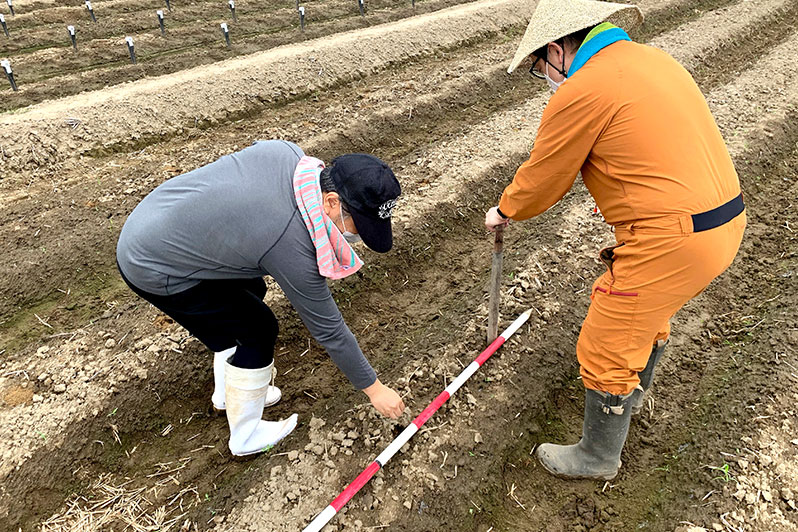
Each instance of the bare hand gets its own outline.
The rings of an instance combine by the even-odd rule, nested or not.
[[[378,378],[375,383],[363,390],[368,395],[371,402],[375,409],[383,415],[395,419],[401,416],[405,408],[404,402],[398,394],[392,389],[382,384]]]
[[[499,226],[506,227],[509,223],[510,220],[502,217],[498,212],[498,207],[493,207],[487,211],[485,217],[485,225],[488,230],[492,232]]]

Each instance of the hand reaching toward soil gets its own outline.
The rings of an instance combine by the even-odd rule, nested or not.
[[[375,409],[383,415],[396,420],[403,413],[405,406],[403,401],[396,391],[384,385],[377,379],[375,383],[363,390],[368,396]]]

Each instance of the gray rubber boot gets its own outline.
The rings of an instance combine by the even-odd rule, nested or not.
[[[631,412],[634,417],[640,413],[645,402],[646,394],[650,389],[653,382],[655,368],[662,356],[668,341],[666,340],[660,340],[653,346],[652,351],[646,366],[638,375],[640,383],[633,393],[630,404]]]
[[[541,444],[536,451],[537,457],[546,470],[556,476],[568,479],[586,478],[591,479],[610,480],[616,476],[621,464],[620,455],[628,433],[631,414],[629,404],[632,393],[625,396],[612,395],[604,392],[586,389],[585,408],[582,439],[575,445],[557,445],[549,443]]]

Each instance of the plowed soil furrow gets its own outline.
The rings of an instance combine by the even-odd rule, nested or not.
[[[475,39],[488,37],[522,22],[527,9],[516,0],[487,0],[391,24],[338,35],[334,38],[283,47],[197,69],[185,70],[178,75],[142,81],[113,89],[93,92],[89,95],[36,106],[18,115],[2,115],[0,139],[9,168],[19,170],[55,163],[91,150],[109,149],[120,144],[140,145],[143,139],[175,135],[188,125],[213,125],[232,116],[241,116],[263,107],[264,102],[280,102],[334,86],[383,70],[392,64],[430,55],[432,51],[459,47]],[[80,122],[71,130],[63,124],[64,114]],[[20,181],[5,179],[3,186]],[[28,134],[31,127],[36,127],[36,135]],[[194,98],[184,98],[184,94],[198,95]]]
[[[289,138],[325,159],[344,150],[373,151],[391,161],[402,178],[405,191],[395,253],[385,258],[367,255],[368,268],[355,280],[336,284],[334,291],[345,317],[379,372],[405,392],[412,412],[421,409],[480,347],[489,250],[479,223],[486,205],[491,205],[529,150],[545,98],[531,83],[498,75],[500,59],[509,57],[516,43],[484,36],[386,73],[384,79],[365,77],[341,88],[274,108],[271,117],[256,111],[248,121],[194,131],[174,144],[155,143],[140,151],[67,162],[48,195],[37,182],[27,199],[11,199],[0,229],[11,259],[1,278],[15,280],[15,288],[3,288],[2,330],[15,347],[4,355],[0,386],[6,406],[0,409],[3,442],[0,496],[0,528],[25,528],[58,511],[46,530],[58,530],[80,517],[88,502],[57,511],[73,491],[98,497],[102,488],[86,488],[104,471],[108,485],[119,485],[126,476],[150,495],[140,519],[156,527],[173,518],[201,524],[199,528],[295,530],[325,504],[395,433],[397,425],[375,417],[367,405],[345,410],[360,401],[314,343],[304,355],[306,332],[280,295],[268,295],[283,325],[278,357],[285,399],[273,415],[298,411],[306,423],[313,414],[328,422],[303,425],[276,454],[239,465],[225,457],[225,421],[206,417],[210,363],[205,349],[173,327],[159,334],[157,313],[121,290],[112,266],[113,245],[124,216],[146,192],[165,178],[207,162],[256,136]],[[560,486],[552,493],[548,478],[514,476],[532,442],[548,437],[571,437],[578,404],[573,346],[587,302],[583,291],[598,271],[592,255],[609,235],[600,220],[589,215],[591,203],[580,186],[548,214],[531,223],[514,225],[507,241],[506,271],[512,273],[502,306],[507,317],[532,304],[539,311],[528,330],[486,369],[485,379],[474,382],[430,424],[448,423],[423,435],[392,465],[339,522],[352,529],[389,523],[397,530],[527,530],[530,514],[505,503],[506,481],[531,486],[517,491],[524,503],[547,494],[534,519],[556,519],[574,497],[579,501],[598,497],[594,486]],[[783,202],[795,192],[784,169],[794,160],[797,67],[784,59],[798,56],[798,39],[793,32],[797,8],[790,1],[681,3],[672,12],[657,3],[660,28],[672,29],[653,40],[690,67],[704,90],[746,182],[764,169],[777,166],[785,187],[766,188],[760,202]],[[659,496],[650,514],[639,510],[668,480],[645,473],[663,465],[662,452],[675,453],[685,430],[657,439],[653,450],[631,436],[629,450],[640,462],[627,465],[631,494],[609,491],[609,506],[657,531],[688,509],[673,496]],[[664,370],[666,382],[682,384],[663,394],[675,423],[700,429],[680,408],[686,395],[711,400],[701,376],[710,368],[723,368],[729,352],[719,349]],[[677,325],[686,330],[700,330],[708,312],[716,315],[746,271],[736,268],[722,285],[688,308]],[[753,208],[756,236],[765,234],[770,218]],[[464,394],[489,395],[488,408],[470,406]],[[49,338],[89,316],[97,318],[80,330]],[[674,353],[690,351],[690,335],[674,340]],[[354,444],[343,445],[336,433],[359,432]],[[730,6],[696,19],[695,8]],[[488,455],[475,443],[475,431],[490,443]],[[55,303],[45,302],[55,286],[65,291]],[[299,449],[299,457],[288,463],[283,451]],[[512,434],[499,443],[486,430]],[[33,392],[44,396],[42,403],[29,403]],[[40,339],[50,348],[33,353]],[[66,382],[63,396],[53,389]],[[703,409],[701,423],[713,414]],[[780,217],[790,210],[779,203]]]
[[[534,130],[534,127],[531,129]],[[83,233],[83,231],[80,232]],[[517,155],[516,156],[517,158]],[[87,251],[88,251],[88,250],[87,249]],[[48,319],[49,319],[49,318],[48,317]]]
[[[29,138],[9,137],[3,141],[6,156],[13,168],[24,168],[35,162],[36,166],[40,167],[86,151],[85,141],[92,139],[95,143],[100,139],[107,150],[121,131],[139,131],[139,135],[134,135],[133,142],[125,135],[115,143],[127,143],[133,146],[142,146],[142,137],[150,137],[151,142],[157,138],[169,134],[169,130],[162,127],[177,117],[174,112],[186,107],[189,100],[169,100],[166,108],[156,102],[145,103],[147,90],[153,83],[147,84],[135,84],[130,88],[106,94],[118,94],[135,100],[138,106],[116,107],[102,111],[94,115],[99,119],[96,125],[91,114],[85,116],[85,110],[81,107],[66,110],[62,109],[58,119],[65,114],[82,121],[75,134],[67,135],[65,143],[73,153],[64,153],[54,139],[64,137],[64,130],[59,134],[49,125],[40,122],[36,124],[37,136]],[[210,120],[213,125],[226,118],[236,117],[242,113],[240,100],[230,101],[228,91],[224,90],[224,85],[229,79],[233,81],[239,77],[247,77],[246,73],[240,72],[238,67],[221,71],[215,76],[219,81],[214,85],[205,85],[201,90],[208,91],[215,86],[220,88],[212,99],[216,106],[224,111],[218,116],[213,116],[212,106],[205,105],[199,116],[189,108],[176,115],[182,116],[180,130],[187,126],[184,115],[194,116],[194,126],[199,119],[203,122]],[[106,124],[108,115],[123,112],[131,117],[141,113],[140,106],[148,107],[154,106],[142,121],[134,121],[129,118],[115,129]],[[651,35],[656,34],[661,21],[673,21],[675,17],[663,8],[652,13],[646,32]],[[686,0],[673,4],[679,6],[680,13],[685,7],[690,8],[684,16],[690,18],[701,12],[706,0]],[[275,97],[259,94],[244,108],[249,114],[263,110],[263,104],[267,104]],[[37,117],[40,119],[48,116],[54,106],[37,106],[35,111],[26,112],[22,123]],[[318,67],[324,69],[328,75],[341,75],[329,70],[336,64],[327,64],[332,59],[321,54],[318,59],[320,63]],[[423,47],[438,46],[444,49],[449,45],[443,45],[438,37],[432,40],[425,38],[415,44]],[[496,7],[491,4],[483,4],[488,10],[492,9],[490,20],[498,22],[508,14],[500,14]],[[267,87],[275,75],[267,72],[248,79],[252,82],[262,79]],[[26,154],[15,151],[18,146],[25,146],[32,142],[35,154]],[[711,2],[712,7],[733,3],[733,0],[727,0],[723,2]],[[311,78],[308,92],[319,81]],[[427,33],[436,33],[434,27],[424,28]],[[355,56],[361,55],[363,61],[372,49],[368,49],[365,57],[353,50]],[[160,92],[169,92],[168,86],[160,86]],[[190,78],[181,78],[183,89]],[[10,118],[9,127],[12,123],[18,126],[18,120]],[[213,78],[212,72],[203,71],[204,75]],[[305,94],[287,90],[294,96]],[[521,29],[524,23],[522,18],[517,23]],[[96,106],[99,100],[95,98],[91,104]],[[304,80],[296,85],[305,85]],[[283,96],[276,99],[283,102]],[[516,7],[516,11],[525,7]],[[321,86],[328,87],[329,83]],[[645,7],[645,2],[640,4]]]
[[[251,122],[247,130],[252,134],[292,138],[305,128],[285,130],[274,128],[274,124],[297,122],[297,116],[315,131],[315,135],[297,139],[305,148],[327,159],[341,152],[363,150],[379,153],[386,159],[399,162],[403,172],[402,158],[411,160],[406,163],[410,169],[424,164],[422,138],[437,144],[456,135],[464,123],[480,120],[484,116],[497,113],[534,93],[536,86],[526,79],[521,83],[501,74],[503,58],[512,53],[513,44],[493,40],[459,53],[453,53],[431,65],[438,73],[432,78],[425,74],[427,62],[416,65],[387,79],[385,85],[369,92],[367,99],[353,98],[347,89],[335,91],[303,112],[292,106],[278,110],[276,116],[265,116]],[[36,224],[17,224],[6,228],[14,248],[9,250],[10,265],[23,279],[39,277],[50,281],[28,286],[14,286],[17,295],[9,295],[5,301],[28,306],[51,294],[62,300],[55,288],[76,290],[74,282],[100,266],[91,259],[80,272],[68,272],[60,268],[51,268],[50,264],[63,265],[74,248],[91,247],[97,238],[87,238],[91,233],[100,234],[123,222],[116,217],[125,215],[125,202],[134,202],[137,191],[147,190],[156,181],[150,176],[131,183],[120,210],[108,211],[101,205],[113,196],[88,197],[75,191],[69,194],[78,205],[67,205],[69,216],[81,218],[81,238],[67,246],[60,240],[48,241],[48,233]],[[155,169],[146,167],[148,156],[141,155],[125,161],[111,161],[104,171],[86,167],[92,179],[113,185],[114,181],[103,178],[119,163],[130,169],[129,175],[149,176]],[[219,149],[217,140],[190,151],[207,155],[198,161],[175,161],[179,167],[198,166],[231,149],[233,145]],[[10,219],[25,220],[41,214],[42,201],[17,202],[9,212]],[[734,20],[724,35],[748,26],[751,18],[732,10],[727,17]],[[222,129],[218,136],[235,138],[242,133],[238,125]],[[524,143],[525,135],[513,135],[520,143],[513,152],[516,160],[530,145]],[[693,47],[691,53],[712,58],[710,40],[705,47]],[[101,259],[110,253],[109,247],[98,254],[86,249],[80,256]],[[432,177],[422,175],[411,182],[412,186],[424,186]],[[151,153],[152,159],[175,160],[175,154]],[[81,205],[97,212],[96,219],[87,219]],[[523,121],[528,111],[516,109],[514,121]],[[49,251],[52,260],[41,263],[41,248]],[[543,97],[526,108],[539,110],[545,101]],[[773,9],[784,2],[768,2],[763,6]],[[27,319],[35,327],[40,324],[28,313]],[[79,170],[71,173],[83,179],[86,174]],[[112,269],[114,264],[106,261],[105,270]],[[125,187],[117,186],[117,197]],[[179,158],[188,150],[181,148]],[[67,317],[62,314],[55,322]]]
[[[313,6],[313,11],[307,11],[305,33],[300,33],[297,14],[286,4],[275,10],[246,12],[246,7],[237,7],[238,22],[233,22],[219,4],[215,4],[215,17],[209,20],[207,11],[200,8],[194,13],[181,11],[165,19],[168,32],[166,37],[160,36],[154,10],[140,15],[130,15],[131,22],[120,33],[120,19],[108,23],[117,34],[92,36],[87,30],[79,32],[79,51],[73,52],[65,30],[47,36],[29,35],[21,49],[10,55],[21,90],[4,99],[0,111],[16,109],[46,100],[101,88],[147,77],[159,76],[234,57],[244,55],[290,43],[299,42],[356,28],[380,24],[457,5],[459,1],[442,0],[420,3],[415,11],[410,6],[376,2],[372,4],[367,18],[362,18],[349,2],[330,5],[320,4]],[[124,37],[128,35],[133,36],[136,45],[137,65],[131,65]],[[220,20],[229,23],[233,47],[228,51],[219,29]],[[15,28],[15,34],[25,30]]]
[[[494,88],[492,87],[487,87],[491,90]],[[23,217],[24,219],[24,216]]]

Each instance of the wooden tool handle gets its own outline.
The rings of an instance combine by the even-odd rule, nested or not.
[[[498,324],[501,281],[503,254],[503,226],[496,226],[495,233],[494,245],[489,293],[489,310],[487,334],[487,340],[488,344],[494,341],[498,335]]]
[[[504,226],[497,226],[494,233],[495,237],[494,242],[494,253],[501,253],[503,250],[503,232]]]

